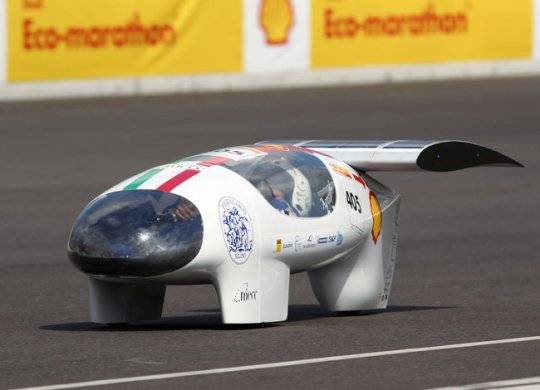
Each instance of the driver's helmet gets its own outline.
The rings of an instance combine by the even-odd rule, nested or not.
[[[307,216],[311,207],[312,198],[310,185],[308,180],[300,170],[294,167],[288,159],[282,155],[271,155],[258,165],[256,169],[258,178],[257,188],[273,206],[286,214],[293,214],[297,216]]]

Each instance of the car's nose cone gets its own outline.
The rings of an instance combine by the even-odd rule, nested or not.
[[[200,213],[196,206],[185,198],[174,194],[151,190],[136,190],[110,193],[98,198],[85,208],[74,224],[68,246],[68,255],[76,267],[89,274],[119,276],[156,276],[179,269],[195,258],[201,248],[203,235],[203,225]]]

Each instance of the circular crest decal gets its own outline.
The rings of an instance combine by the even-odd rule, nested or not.
[[[251,220],[247,211],[243,205],[236,199],[229,197],[223,197],[219,203],[219,210],[222,229],[226,246],[232,260],[237,264],[242,264],[246,262],[252,250],[253,244],[253,233]]]

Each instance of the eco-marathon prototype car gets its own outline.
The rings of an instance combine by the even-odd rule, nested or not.
[[[287,319],[290,274],[307,270],[314,294],[322,306],[331,311],[350,311],[384,309],[388,302],[396,255],[399,195],[365,173],[369,171],[422,170],[443,172],[483,165],[522,165],[495,151],[470,143],[455,141],[325,141],[274,141],[223,149],[186,158],[154,168],[121,182],[92,201],[83,211],[74,224],[68,246],[68,254],[74,265],[89,276],[91,320],[97,323],[114,324],[156,319],[161,317],[166,285],[211,283],[217,289],[224,323],[257,323],[282,321]]]

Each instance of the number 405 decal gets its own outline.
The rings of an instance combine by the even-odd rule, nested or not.
[[[346,196],[347,202],[351,208],[352,209],[359,212],[360,213],[362,212],[360,203],[358,195],[353,194],[348,191],[346,191]]]

